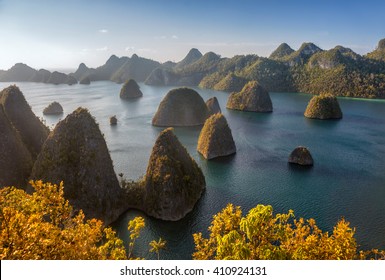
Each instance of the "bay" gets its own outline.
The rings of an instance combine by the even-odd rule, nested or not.
[[[342,120],[332,121],[309,120],[302,116],[311,95],[298,93],[270,93],[274,109],[273,113],[262,114],[226,110],[228,93],[196,88],[204,100],[216,96],[232,130],[237,149],[236,155],[217,160],[207,161],[196,152],[196,145],[201,127],[185,128],[176,128],[175,133],[201,168],[206,178],[207,189],[193,211],[179,222],[165,222],[151,218],[136,210],[129,210],[112,225],[122,239],[128,242],[127,222],[137,215],[145,217],[146,226],[135,246],[135,254],[148,259],[157,257],[149,252],[148,242],[161,237],[167,240],[167,250],[160,253],[162,259],[190,259],[194,248],[192,233],[199,232],[206,234],[213,216],[229,203],[241,206],[244,213],[258,204],[271,204],[276,214],[293,209],[297,217],[314,218],[323,230],[332,230],[338,219],[344,217],[356,230],[356,237],[361,249],[385,248],[385,102],[381,100],[366,100],[338,98],[344,115]],[[61,119],[80,106],[88,108],[99,124],[110,151],[116,173],[123,173],[126,178],[137,179],[144,175],[153,144],[162,128],[151,126],[151,120],[161,100],[172,87],[154,87],[140,84],[144,97],[131,101],[124,101],[119,98],[120,85],[105,80],[88,85],[52,85],[32,83],[18,83],[33,111],[52,128]],[[290,152],[298,145],[308,146],[316,164],[311,168],[300,168],[286,164]],[[42,110],[53,101],[61,103],[64,109],[64,116],[42,116]],[[112,127],[108,124],[111,115],[117,115],[119,125]],[[0,89],[7,87],[10,83],[0,83]]]

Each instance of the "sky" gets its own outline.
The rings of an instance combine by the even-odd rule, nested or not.
[[[76,69],[81,62],[90,67],[100,66],[113,54],[120,56],[132,56],[133,54],[163,62],[170,60],[176,62],[181,61],[191,48],[197,48],[203,53],[213,51],[223,57],[231,57],[238,54],[255,54],[266,57],[282,42],[286,42],[294,49],[298,49],[303,42],[312,42],[324,49],[330,49],[337,45],[348,47],[361,54],[365,54],[375,49],[379,40],[385,37],[385,0],[348,1],[272,0],[135,0],[67,0],[63,1],[45,0],[0,0],[0,69],[7,70],[16,63],[23,62],[34,68],[57,69],[69,68]]]

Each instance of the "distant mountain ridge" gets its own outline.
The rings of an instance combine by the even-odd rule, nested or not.
[[[247,82],[255,80],[269,91],[290,92],[305,92],[314,94],[327,93],[337,96],[343,96],[373,98],[385,98],[385,39],[381,39],[375,50],[365,55],[360,55],[348,48],[341,46],[337,46],[329,50],[324,50],[312,43],[303,43],[298,50],[294,50],[288,44],[283,43],[267,58],[256,55],[237,55],[231,58],[223,58],[219,55],[212,52],[202,54],[198,49],[192,48],[181,61],[176,63],[169,61],[162,64],[156,61],[140,57],[135,54],[130,57],[119,57],[112,55],[105,64],[96,68],[89,68],[82,62],[76,71],[65,78],[61,75],[60,82],[70,84],[75,83],[74,79],[79,80],[85,79],[90,81],[109,80],[119,83],[132,79],[152,86],[197,86],[205,88],[231,92],[240,90]],[[57,83],[57,81],[51,82],[53,74],[46,70],[37,71],[24,64],[18,64],[6,71],[0,70],[0,81],[28,81]]]
[[[0,82],[33,82],[55,84],[66,84],[71,85],[77,83],[77,79],[73,76],[71,74],[69,75],[55,71],[51,73],[50,71],[43,69],[38,70],[34,69],[27,65],[22,63],[18,63],[6,71],[0,71]]]

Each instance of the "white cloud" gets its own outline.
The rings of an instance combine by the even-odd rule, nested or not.
[[[125,52],[126,51],[130,52],[135,50],[135,47],[131,46],[128,46],[125,48]]]
[[[102,29],[98,30],[100,33],[108,33],[108,30],[106,29]]]
[[[96,51],[107,51],[108,49],[108,47],[107,46],[103,46],[105,47],[97,48]]]
[[[178,36],[176,35],[172,35],[172,39],[178,39]]]

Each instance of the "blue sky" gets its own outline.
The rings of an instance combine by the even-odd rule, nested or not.
[[[237,54],[256,54],[267,57],[280,43],[285,42],[296,50],[303,42],[312,42],[325,50],[338,45],[349,47],[360,54],[364,54],[374,49],[380,39],[385,38],[385,1],[330,1],[290,0],[292,1],[226,0],[216,1],[204,0],[128,0],[124,1],[110,0],[68,0],[64,1],[36,0],[0,0],[0,69],[7,69],[18,62],[23,62],[35,68],[76,68],[81,61],[92,67],[100,66],[113,54],[120,56],[130,56],[134,54],[163,62],[168,60],[177,61],[181,60],[191,48],[196,47],[203,53],[213,51],[225,57],[231,57]]]

